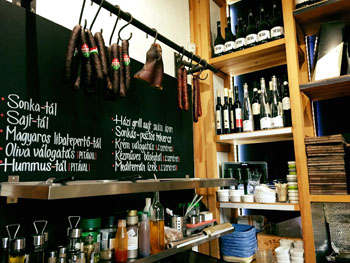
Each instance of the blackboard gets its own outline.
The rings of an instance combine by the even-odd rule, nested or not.
[[[177,108],[177,79],[164,74],[163,84],[164,88],[161,92],[138,80],[132,79],[131,88],[126,98],[108,99],[102,90],[97,94],[89,95],[81,91],[76,92],[63,79],[65,51],[71,31],[3,0],[0,0],[0,115],[0,181],[7,181],[8,175],[19,175],[21,181],[45,180],[51,177],[58,178],[73,174],[78,180],[93,179],[117,179],[123,176],[138,174],[152,178],[154,173],[160,178],[194,176],[193,151],[193,138],[192,113],[181,111]],[[132,74],[142,68],[143,64],[132,59]]]

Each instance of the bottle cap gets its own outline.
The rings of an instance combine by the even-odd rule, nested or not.
[[[80,238],[81,236],[82,230],[80,229],[74,228],[76,229],[72,229],[70,232],[70,238]]]
[[[4,249],[8,249],[9,238],[7,237],[5,237],[1,239],[1,248]]]
[[[138,219],[137,210],[129,210],[128,213],[126,220],[127,225],[134,225],[138,223]]]
[[[11,241],[10,249],[13,251],[19,251],[23,249],[25,249],[25,238],[16,238],[12,240]]]
[[[128,213],[127,216],[137,216],[137,210],[128,210],[127,213]]]
[[[91,219],[82,219],[80,222],[79,227],[83,229],[89,229],[100,228],[101,226],[101,218],[93,218]]]
[[[56,258],[57,256],[57,251],[53,250],[51,251],[49,251],[48,256],[50,258]]]
[[[118,220],[118,227],[126,227],[126,220]]]
[[[33,235],[33,245],[36,246],[43,246],[45,242],[45,235],[35,234],[37,235]]]
[[[63,246],[59,246],[58,248],[59,254],[66,254],[67,252],[67,247]]]

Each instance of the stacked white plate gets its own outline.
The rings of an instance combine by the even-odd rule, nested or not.
[[[275,190],[273,190],[264,185],[260,185],[255,187],[255,201],[261,203],[275,203],[276,201],[276,194]]]
[[[292,261],[290,262],[295,263],[303,263],[304,261],[304,249],[300,248],[294,248],[290,250],[291,257]]]
[[[276,262],[279,263],[290,263],[290,255],[289,253],[290,249],[291,248],[287,247],[280,246],[275,249],[276,258]]]
[[[289,174],[287,175],[288,189],[288,198],[291,204],[292,203],[299,203],[299,197],[298,186],[296,169],[296,165],[295,161],[290,161],[288,162],[288,166]]]

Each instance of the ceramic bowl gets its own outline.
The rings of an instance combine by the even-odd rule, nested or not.
[[[240,190],[229,190],[229,196],[236,196],[240,197],[242,195],[242,191]]]
[[[299,240],[300,241],[294,241],[293,244],[294,248],[302,248],[303,250],[303,241]]]
[[[254,195],[243,195],[242,198],[243,202],[254,202]]]
[[[241,202],[241,196],[229,196],[230,201],[233,202]]]
[[[298,248],[292,248],[290,252],[292,257],[301,258],[303,258],[304,253],[304,249]]]
[[[279,242],[281,247],[285,247],[292,248],[293,246],[293,240],[284,239],[280,239],[280,240]]]
[[[284,255],[289,257],[289,249],[290,251],[289,247],[280,247],[282,246],[278,247],[275,250],[276,256],[282,256]]]

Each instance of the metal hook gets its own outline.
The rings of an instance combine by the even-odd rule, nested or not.
[[[104,0],[101,0],[101,2],[98,9],[92,22],[90,26],[90,31],[91,31],[94,24],[99,13],[104,2]]]
[[[83,2],[80,14],[79,21],[79,26],[81,24],[81,20],[82,20],[83,13],[85,6],[86,0],[83,0]]]
[[[36,231],[36,234],[39,234],[39,232],[36,225],[38,223],[44,223],[44,226],[40,234],[43,234],[47,224],[47,221],[45,220],[37,220],[33,222],[34,227]]]
[[[199,75],[198,73],[198,78],[203,81],[207,79],[208,77],[208,72],[205,77],[206,78],[201,78],[200,76],[202,72],[206,69],[208,63],[205,59],[204,62],[205,60],[205,66],[203,66],[202,70],[201,68]]]
[[[123,40],[120,35],[121,31],[131,23],[133,19],[133,17],[130,13],[126,13],[130,16],[130,21],[119,30],[118,35],[118,43],[119,41],[119,40]],[[123,39],[129,41],[132,37],[132,32],[130,32],[130,37],[127,39]]]
[[[20,226],[20,224],[9,224],[11,225],[6,225],[6,227],[10,240],[15,239],[19,230]],[[15,233],[13,237],[14,238],[11,238],[11,234],[9,228],[13,226],[17,226],[16,232]]]
[[[112,39],[117,25],[119,20],[120,20],[120,13],[121,11],[120,6],[117,5],[114,7],[118,8],[118,13],[117,18],[112,31],[109,42],[109,45],[111,45]]]
[[[72,220],[73,218],[77,218],[77,221],[74,227],[75,228],[77,228],[78,224],[80,221],[81,217],[79,216],[69,216],[68,219],[71,229],[73,229]]]
[[[158,36],[158,32],[157,29],[153,28],[151,29],[156,32],[156,33],[153,44],[156,42]],[[182,59],[181,58],[181,60],[182,60]]]

